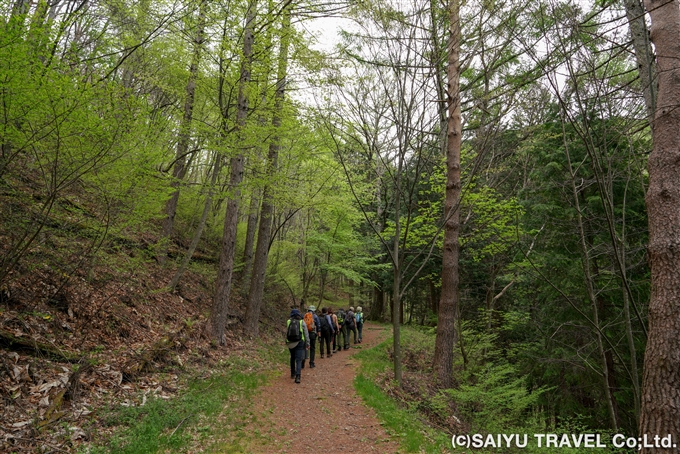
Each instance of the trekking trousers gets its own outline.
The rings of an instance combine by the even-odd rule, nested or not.
[[[352,331],[353,333],[353,337],[355,345],[357,342],[357,330],[355,326],[356,325],[349,325],[347,329],[348,329],[347,336],[347,344],[349,344],[350,340],[349,331]]]
[[[311,331],[313,332],[309,332],[310,344],[309,355],[310,365],[316,364],[315,363],[315,358],[316,342],[317,336],[316,332]]]
[[[323,357],[324,354],[324,342],[326,345],[327,354],[330,355],[331,353],[331,332],[330,330],[328,331],[322,331],[319,339],[320,345],[320,352]]]
[[[299,342],[297,346],[291,349],[289,349],[290,353],[290,361],[291,375],[299,376],[301,373],[302,362],[305,357],[306,345],[304,340]]]
[[[362,335],[363,323],[357,323],[358,337],[359,341],[362,341]]]
[[[347,346],[347,338],[348,340],[346,326],[343,324],[338,334],[337,344],[338,348],[338,350],[340,350]]]

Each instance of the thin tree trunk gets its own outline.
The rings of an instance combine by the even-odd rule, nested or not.
[[[213,339],[222,345],[226,325],[228,306],[233,275],[240,194],[240,185],[243,177],[244,155],[241,149],[239,154],[231,159],[231,168],[229,184],[233,192],[227,203],[218,273],[216,281],[216,290],[210,318]],[[257,0],[250,0],[248,7],[244,32],[243,53],[240,71],[239,90],[237,104],[237,132],[242,138],[247,119],[249,103],[248,88],[250,82],[253,57],[254,29],[257,5]]]
[[[216,181],[221,168],[221,163],[222,157],[216,153],[210,184],[206,198],[203,211],[197,228],[191,243],[180,266],[173,277],[169,285],[170,292],[174,291],[191,260],[201,238],[212,206],[212,202]]]
[[[249,281],[252,266],[253,256],[253,252],[255,241],[255,235],[258,224],[260,204],[260,194],[257,189],[253,189],[250,202],[247,225],[243,258],[244,265],[239,278],[240,281]]]
[[[354,282],[350,279],[348,283],[348,298],[349,306],[353,307],[354,305]]]
[[[448,46],[448,88],[447,92],[448,114],[447,137],[447,175],[445,205],[444,247],[442,261],[442,284],[440,298],[433,365],[437,385],[442,388],[450,388],[453,383],[453,349],[456,342],[456,318],[459,301],[458,291],[459,277],[458,261],[459,257],[459,247],[458,242],[460,219],[459,207],[461,193],[460,170],[460,160],[462,125],[460,99],[460,43],[461,35],[459,9],[459,0],[449,0],[450,34]]]
[[[648,257],[651,268],[651,295],[649,307],[649,332],[644,361],[641,412],[638,436],[648,436],[672,434],[674,443],[680,444],[680,362],[678,358],[680,347],[680,187],[680,108],[680,5],[678,0],[645,0],[645,6],[651,17],[651,39],[657,51],[658,94],[653,131],[653,150],[648,161],[649,186],[646,198],[649,227]],[[656,449],[643,448],[642,453],[660,452]],[[680,452],[679,448],[673,448],[670,452]]]
[[[401,201],[401,187],[400,180],[402,172],[403,159],[400,157],[395,180],[396,184],[395,193],[395,217],[394,221],[395,225],[395,230],[392,256],[393,262],[392,314],[393,334],[393,358],[395,379],[400,387],[403,385],[402,374],[402,358],[400,342],[401,294],[401,268],[400,251],[401,227],[400,217]]]
[[[657,81],[656,66],[647,27],[645,20],[645,11],[643,6],[639,0],[625,0],[624,3],[634,50],[641,84],[647,112],[647,117],[650,125],[653,125],[654,113],[656,109],[657,87]]]
[[[430,303],[430,307],[433,313],[436,314],[438,313],[438,303],[439,301],[437,296],[435,284],[433,279],[429,278],[428,279],[429,291]]]
[[[370,309],[370,317],[372,320],[381,321],[384,308],[384,295],[383,291],[381,287],[378,286],[373,288],[373,303]]]
[[[571,186],[579,233],[579,244],[581,249],[582,265],[587,294],[592,310],[592,322],[595,328],[594,333],[596,337],[598,352],[600,356],[602,368],[602,383],[611,425],[611,427],[615,432],[618,428],[618,423],[610,385],[610,371],[609,367],[610,363],[607,357],[602,336],[600,320],[600,312],[598,309],[598,303],[593,283],[593,278],[591,272],[591,267],[592,263],[586,241],[586,235],[580,207],[579,194],[575,184],[576,177],[571,162],[570,155],[565,133],[563,128],[564,146],[570,173]]]
[[[198,24],[194,41],[193,52],[185,94],[184,113],[180,128],[176,150],[171,187],[175,190],[166,204],[165,212],[166,216],[162,224],[162,230],[157,260],[162,265],[166,262],[170,238],[174,229],[174,223],[180,192],[180,184],[186,173],[186,157],[189,145],[195,97],[196,80],[198,73],[204,37],[206,0],[200,0]]]

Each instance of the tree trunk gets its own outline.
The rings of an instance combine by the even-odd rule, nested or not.
[[[257,242],[252,274],[251,278],[248,304],[245,316],[245,330],[252,336],[257,336],[259,332],[259,320],[264,289],[274,207],[273,188],[277,171],[278,157],[281,147],[280,130],[282,122],[288,63],[288,54],[290,39],[291,18],[290,9],[291,2],[284,7],[278,62],[277,81],[272,122],[274,133],[269,148],[267,174],[267,182],[264,188]]]
[[[231,159],[231,168],[229,184],[233,192],[227,204],[222,241],[219,266],[216,282],[216,291],[210,318],[213,339],[222,345],[226,321],[233,274],[240,193],[240,186],[243,176],[244,157],[242,149],[239,154]],[[248,7],[244,34],[243,53],[241,66],[237,104],[237,132],[241,138],[246,124],[249,103],[248,88],[251,77],[251,70],[253,55],[254,29],[257,5],[257,0],[250,0]]]
[[[352,307],[354,306],[354,282],[350,279],[348,283],[348,298],[349,306]]]
[[[610,386],[610,374],[609,363],[607,360],[607,352],[604,347],[603,334],[601,328],[599,306],[594,284],[593,273],[591,269],[592,263],[587,242],[584,223],[580,206],[579,195],[576,185],[576,175],[571,160],[565,132],[563,127],[564,149],[568,164],[568,168],[570,175],[572,193],[579,235],[579,245],[581,249],[582,266],[587,296],[592,308],[592,322],[598,350],[601,362],[602,372],[602,384],[611,425],[611,427],[615,432],[618,428],[618,422],[613,397]]]
[[[174,291],[182,276],[188,266],[202,236],[212,204],[214,189],[221,166],[222,156],[216,153],[211,180],[200,221],[190,245],[180,266],[173,277],[169,285],[170,292]]]
[[[459,274],[458,264],[459,252],[458,242],[460,217],[459,208],[461,191],[460,172],[460,160],[462,127],[460,97],[460,42],[461,36],[459,10],[459,0],[449,0],[450,34],[448,46],[448,88],[447,92],[448,114],[447,137],[447,175],[445,205],[444,247],[442,261],[442,284],[440,298],[433,365],[437,385],[442,388],[450,388],[453,383],[453,350],[456,340],[455,322],[459,300],[458,294]]]
[[[430,303],[430,307],[433,313],[436,314],[438,313],[439,301],[437,294],[434,280],[428,277],[429,291]]]
[[[196,82],[204,37],[206,0],[202,0],[199,5],[199,14],[197,30],[194,41],[193,52],[185,94],[184,114],[180,127],[173,169],[173,178],[170,184],[174,191],[166,204],[165,212],[166,216],[162,224],[162,230],[157,259],[158,263],[162,265],[166,262],[170,238],[174,229],[174,223],[180,192],[180,183],[186,173],[186,157],[189,144],[194,105]]]
[[[378,286],[373,288],[373,303],[370,309],[370,317],[372,320],[381,321],[384,308],[384,294],[382,289]]]
[[[260,195],[258,189],[253,189],[250,202],[247,225],[243,258],[244,265],[240,275],[240,282],[246,282],[249,280],[252,266],[253,256],[253,252],[255,241],[255,234],[258,224],[260,204]]]
[[[680,6],[678,0],[645,0],[645,6],[651,17],[651,39],[656,47],[658,72],[658,96],[653,129],[653,150],[648,161],[649,186],[646,198],[649,227],[649,239],[648,254],[651,271],[651,293],[649,309],[649,332],[644,361],[641,412],[638,436],[650,436],[672,434],[674,443],[680,444],[680,364],[677,357],[680,350],[680,184],[680,108],[680,17]],[[643,448],[642,453],[660,452],[654,449]],[[677,447],[666,452],[680,452]]]
[[[650,125],[653,125],[654,113],[656,109],[657,87],[657,82],[656,65],[654,59],[654,55],[649,38],[648,30],[645,21],[645,11],[643,6],[639,0],[625,0],[624,3],[627,18],[629,22],[629,28],[633,44],[639,75],[647,112],[647,117]]]

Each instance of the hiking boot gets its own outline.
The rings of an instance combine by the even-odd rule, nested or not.
[[[310,368],[315,368],[315,364],[314,363],[310,363]]]
[[[322,353],[321,358],[324,358],[324,355]]]
[[[291,378],[295,378],[295,372],[291,372]]]
[[[295,383],[299,384],[300,382],[300,375],[296,375],[295,378]]]

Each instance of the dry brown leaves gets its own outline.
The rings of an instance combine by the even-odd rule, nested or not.
[[[111,429],[100,426],[97,418],[98,410],[107,405],[142,405],[153,396],[169,399],[182,389],[182,373],[210,373],[210,366],[226,355],[248,347],[248,342],[229,331],[226,348],[216,348],[201,334],[210,299],[209,290],[199,276],[187,274],[180,293],[171,294],[159,291],[166,283],[171,271],[156,269],[156,275],[126,275],[91,284],[75,276],[59,291],[54,283],[56,279],[45,269],[35,272],[30,279],[14,281],[11,290],[12,298],[0,301],[0,328],[19,338],[47,345],[76,357],[73,362],[55,359],[43,350],[19,346],[0,339],[0,452],[71,452],[90,438],[93,426],[100,435]],[[162,353],[150,355],[147,366],[133,375],[126,374],[126,366],[142,358],[154,344],[163,345]],[[233,306],[234,316],[241,312],[237,302]],[[157,344],[164,337],[171,339],[167,344]]]

